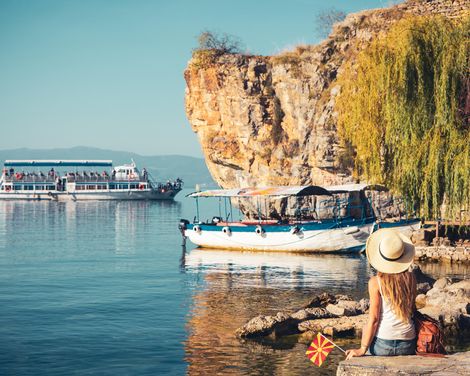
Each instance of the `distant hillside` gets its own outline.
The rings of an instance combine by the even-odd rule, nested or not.
[[[216,185],[212,179],[203,159],[193,157],[177,155],[149,156],[143,156],[135,153],[120,151],[105,150],[96,148],[84,147],[72,147],[74,148],[52,149],[29,149],[25,148],[8,150],[0,150],[0,162],[9,159],[106,159],[113,160],[114,165],[130,163],[132,158],[140,169],[145,167],[155,179],[160,181],[179,177],[183,179],[186,187],[190,188],[197,184],[204,186],[211,186]]]

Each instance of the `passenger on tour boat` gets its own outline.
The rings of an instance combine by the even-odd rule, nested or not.
[[[416,281],[413,273],[408,270],[414,259],[415,250],[411,240],[404,235],[392,229],[380,229],[371,235],[367,241],[366,248],[367,257],[372,267],[377,271],[377,276],[370,277],[369,284],[370,305],[368,322],[364,328],[360,348],[347,350],[347,359],[365,355],[367,351],[372,355],[386,356],[415,354],[416,346],[416,332],[412,317],[415,308],[416,288]]]

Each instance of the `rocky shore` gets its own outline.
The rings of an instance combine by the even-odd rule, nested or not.
[[[357,301],[346,295],[333,295],[324,293],[313,298],[309,303],[299,310],[292,312],[279,311],[276,315],[266,316],[256,316],[236,331],[236,335],[241,338],[257,338],[269,336],[273,338],[295,334],[300,335],[299,340],[303,342],[312,338],[320,331],[328,336],[339,337],[350,336],[359,337],[367,320],[369,304],[368,298]],[[440,321],[443,327],[449,346],[470,334],[470,280],[455,281],[449,278],[441,278],[436,281],[422,273],[416,266],[414,270],[418,283],[418,295],[416,301],[417,307],[421,312],[429,315]]]

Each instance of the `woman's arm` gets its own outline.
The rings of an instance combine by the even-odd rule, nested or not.
[[[379,324],[381,305],[381,298],[378,285],[377,277],[372,277],[369,281],[368,287],[369,287],[370,306],[369,309],[369,318],[367,323],[363,330],[361,343],[361,347],[358,349],[351,349],[346,351],[347,360],[353,357],[358,356],[363,356],[366,352],[375,335]]]

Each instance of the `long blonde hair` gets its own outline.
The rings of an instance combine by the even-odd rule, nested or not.
[[[410,319],[415,307],[415,301],[417,292],[416,285],[416,279],[413,272],[406,271],[395,274],[391,274],[379,272],[377,275],[380,280],[381,292],[384,298],[390,303],[392,311],[394,312],[401,321],[406,322]]]

